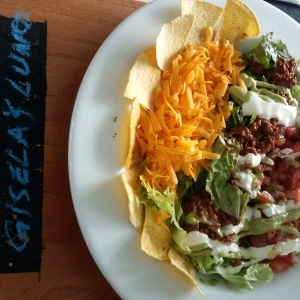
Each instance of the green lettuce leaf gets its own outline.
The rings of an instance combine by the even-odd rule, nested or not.
[[[295,85],[291,91],[292,96],[296,99],[300,99],[300,85]]]
[[[250,267],[242,269],[239,273],[235,274],[227,274],[224,272],[220,272],[220,275],[231,284],[237,288],[250,290],[253,288],[252,284],[256,282],[263,281],[269,282],[271,281],[273,277],[273,273],[271,269],[268,264],[264,264],[259,263],[255,264],[250,266]]]
[[[173,245],[179,252],[183,254],[187,254],[187,255],[191,253],[190,248],[184,245],[184,243],[187,233],[186,231],[179,227],[174,224],[173,223],[170,227],[171,235],[173,243]]]
[[[277,59],[280,57],[291,58],[286,45],[280,40],[276,41],[273,41],[273,33],[271,32],[261,37],[261,42],[254,50],[250,52],[247,56],[252,56],[255,60],[256,61],[260,63],[267,69],[275,67],[277,63]]]
[[[173,191],[172,193],[168,187],[163,193],[162,193],[154,189],[147,189],[146,185],[142,182],[144,188],[144,192],[142,196],[142,202],[146,205],[156,205],[159,210],[166,213],[170,215],[170,219],[168,220],[168,224],[170,229],[173,242],[176,244],[179,251],[186,254],[190,252],[189,248],[183,245],[187,232],[180,227],[179,222],[180,217],[182,214],[182,209],[179,200],[173,201],[175,196]]]
[[[187,180],[187,181],[186,185],[190,184],[189,185],[188,189],[185,190],[185,193],[182,193],[180,198],[183,201],[191,196],[196,194],[201,190],[205,189],[206,181],[208,175],[208,171],[203,168],[202,168],[196,181]],[[185,184],[183,183],[182,183],[181,186]],[[180,195],[178,191],[178,195]]]
[[[271,217],[265,218],[254,218],[249,221],[244,221],[243,230],[239,233],[235,239],[236,241],[241,238],[248,235],[257,235],[261,234],[275,230],[282,230],[293,234],[298,237],[300,235],[299,231],[295,228],[283,225],[299,218],[300,218],[300,208],[283,213],[275,215]]]
[[[188,177],[181,172],[177,173],[178,180],[177,191],[178,199],[180,199],[180,200],[190,191],[192,187],[195,183],[195,181],[191,178]]]
[[[152,205],[155,204],[159,210],[168,214],[172,217],[170,222],[175,224],[176,226],[180,227],[178,223],[178,219],[176,217],[176,212],[175,207],[173,204],[173,200],[175,196],[174,194],[175,193],[170,191],[169,187],[162,193],[154,189],[148,189],[144,183],[142,181],[142,184],[146,191],[142,198],[142,202],[147,205],[148,204]]]
[[[206,279],[202,278],[200,278],[200,281],[209,286],[216,286],[219,282],[219,280],[215,278]]]
[[[234,105],[233,104],[231,113],[226,123],[226,131],[229,132],[230,132],[230,130],[238,125],[243,123],[243,117],[242,110],[240,105]]]
[[[197,266],[200,273],[203,274],[208,274],[212,273],[215,269],[216,267],[216,263],[214,259],[211,255],[198,255],[200,256],[193,257],[193,259]]]
[[[207,179],[206,184],[206,190],[211,194],[211,198],[215,205],[228,214],[237,218],[239,218],[246,208],[249,201],[250,197],[249,193],[242,192],[240,189],[228,183],[228,182],[233,171],[236,163],[238,159],[239,151],[238,143],[234,140],[226,140],[226,146],[223,139],[219,139],[216,144],[213,150],[216,153],[220,154],[220,158],[212,163]]]

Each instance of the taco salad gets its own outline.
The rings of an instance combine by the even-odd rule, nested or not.
[[[224,8],[199,0],[181,0],[181,15],[163,26],[154,45],[145,50],[137,59],[132,68],[124,95],[132,100],[129,140],[129,151],[126,163],[126,171],[122,177],[128,196],[131,223],[141,232],[141,248],[149,255],[160,260],[168,260],[199,287],[199,280],[212,285],[223,279],[233,287],[251,290],[255,282],[271,281],[275,273],[284,272],[295,265],[300,248],[300,117],[298,105],[300,98],[300,61],[291,55],[284,41],[274,39],[272,32],[262,33],[257,19],[249,7],[239,0],[228,0]]]

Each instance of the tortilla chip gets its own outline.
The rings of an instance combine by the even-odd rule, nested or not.
[[[183,51],[187,37],[192,26],[194,21],[194,16],[189,14],[188,15],[180,16],[174,19],[170,22],[163,25],[157,38],[156,43],[156,51],[157,63],[160,69],[164,71],[170,68],[172,64],[172,60],[181,52]]]
[[[153,67],[158,68],[157,64],[156,53],[156,45],[152,45],[154,46],[151,46],[144,51],[144,53],[146,56],[148,60],[148,61]]]
[[[203,292],[201,290],[197,281],[194,267],[189,259],[185,256],[181,254],[173,247],[171,247],[168,253],[168,256],[170,260],[172,265],[174,266],[186,276],[197,288],[203,297],[204,296],[205,296]]]
[[[181,7],[181,15],[183,15],[192,14],[193,8],[193,6],[196,0],[182,0],[180,1]]]
[[[142,189],[142,185],[141,185],[139,177],[144,167],[140,166],[127,171],[122,174],[122,180],[128,197],[129,203],[128,207],[129,207],[130,220],[134,227],[141,231],[142,231],[144,223],[145,214],[144,209],[144,205],[140,201],[140,197]]]
[[[152,207],[145,207],[145,220],[141,240],[141,249],[147,253],[148,255],[160,260],[169,260],[168,254],[170,247],[171,240],[171,236],[170,231],[163,226],[159,225],[154,219],[156,210]]]
[[[143,52],[139,55],[130,71],[129,78],[127,85],[125,89],[124,96],[130,99],[138,99],[139,103],[143,105],[144,107],[149,108],[151,107],[153,93],[156,87],[159,85],[160,81],[161,70],[158,67],[156,61],[156,45],[150,47]]]
[[[255,15],[251,9],[240,0],[227,0],[226,6],[225,6],[221,20],[214,39],[215,41],[223,39],[229,40],[232,44],[236,44],[245,38],[255,36],[260,33],[260,26],[258,21]]]
[[[140,105],[138,99],[139,98],[135,98],[132,103],[130,119],[130,123],[129,142],[129,146],[127,158],[125,164],[125,168],[128,169],[133,168],[140,164],[142,161],[142,157],[141,150],[138,143],[136,136],[136,128],[139,121],[140,115]]]
[[[210,3],[204,1],[200,1],[182,0],[182,11],[195,16],[195,19],[186,41],[186,44],[192,45],[196,45],[204,42],[211,39],[207,37],[207,28],[213,28],[217,22],[222,13],[223,9],[220,7]],[[192,1],[192,6],[191,4]]]

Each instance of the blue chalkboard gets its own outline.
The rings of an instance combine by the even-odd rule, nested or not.
[[[40,272],[42,245],[42,219],[43,185],[44,133],[46,88],[46,61],[47,23],[33,22],[29,21],[29,14],[22,12],[17,12],[14,18],[0,17],[0,272]]]

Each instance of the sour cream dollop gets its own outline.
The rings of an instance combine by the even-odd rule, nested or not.
[[[268,102],[261,99],[257,93],[253,92],[252,91],[249,101],[248,101],[242,105],[242,111],[244,116],[250,116],[255,115],[267,119],[276,118],[278,121],[278,123],[287,127],[295,124],[297,117],[297,107],[291,106],[276,102]]]

